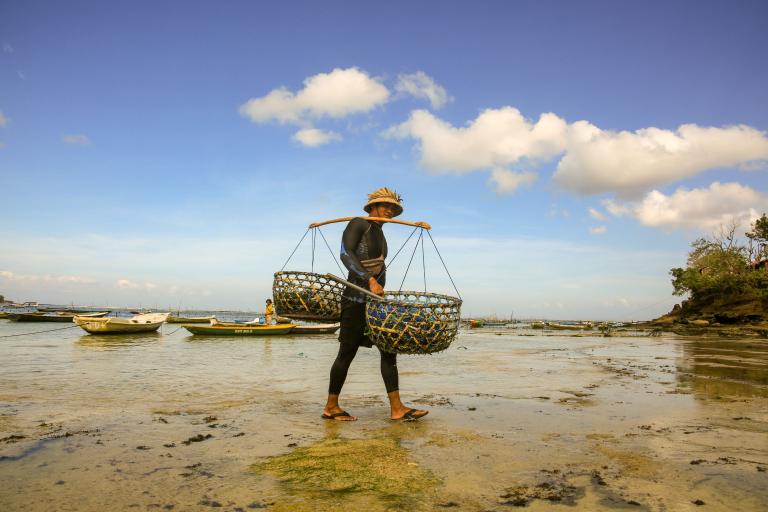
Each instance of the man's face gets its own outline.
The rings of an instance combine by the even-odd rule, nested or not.
[[[375,217],[388,218],[393,218],[397,210],[396,206],[391,204],[385,203],[378,203],[373,206],[371,213],[371,216]]]

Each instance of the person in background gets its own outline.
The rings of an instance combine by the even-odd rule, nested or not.
[[[265,325],[271,325],[275,312],[273,304],[271,299],[266,299],[265,320]]]
[[[387,255],[387,246],[382,227],[382,222],[369,219],[374,218],[390,219],[402,213],[401,196],[387,188],[381,188],[370,194],[364,209],[370,216],[369,218],[356,218],[349,222],[342,236],[341,260],[349,271],[347,281],[379,295],[383,295],[386,273],[384,261]],[[360,346],[371,348],[373,344],[366,334],[365,295],[347,286],[342,294],[339,342],[339,350],[330,372],[329,394],[322,415],[323,420],[352,421],[358,419],[342,409],[339,404],[339,397],[350,365]],[[426,415],[428,411],[409,408],[400,399],[396,354],[379,350],[381,358],[380,368],[390,405],[390,419],[395,420],[414,420]]]

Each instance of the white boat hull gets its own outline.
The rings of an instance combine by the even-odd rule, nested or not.
[[[168,314],[146,314],[144,315],[137,315],[131,318],[97,318],[81,316],[74,316],[73,321],[87,332],[93,334],[123,334],[155,332],[165,321]]]

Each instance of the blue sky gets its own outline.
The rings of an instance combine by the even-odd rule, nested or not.
[[[360,214],[367,193],[383,185],[396,189],[405,199],[404,219],[430,221],[433,235],[465,300],[464,313],[567,318],[649,318],[668,310],[674,302],[667,270],[683,264],[691,241],[734,219],[743,227],[768,208],[766,165],[768,154],[767,5],[763,2],[442,2],[370,4],[347,2],[123,2],[7,2],[0,5],[0,205],[0,293],[17,300],[210,308],[260,308],[270,292],[272,273],[280,268],[310,221]],[[452,291],[439,262],[427,251],[427,286],[434,291]],[[386,232],[395,248],[410,232],[392,225]],[[311,260],[306,242],[290,266],[306,267]],[[421,268],[414,269],[405,287],[423,288]],[[335,251],[341,225],[323,230]],[[322,245],[321,271],[337,269]],[[399,284],[402,274],[395,262],[389,282]]]

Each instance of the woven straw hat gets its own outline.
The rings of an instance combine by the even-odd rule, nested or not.
[[[396,213],[392,216],[397,217],[404,211],[401,203],[402,199],[401,196],[394,191],[384,187],[373,192],[368,195],[368,202],[365,204],[364,209],[367,213],[370,213],[374,204],[379,203],[388,203],[396,206]]]

